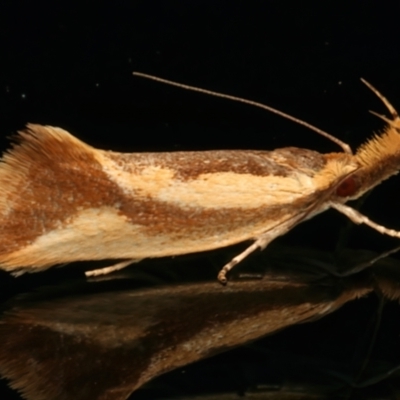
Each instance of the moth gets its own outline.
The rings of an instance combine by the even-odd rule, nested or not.
[[[264,249],[272,240],[286,233],[298,224],[330,208],[334,208],[357,224],[364,223],[381,233],[400,238],[400,232],[381,226],[344,203],[357,198],[398,171],[400,166],[400,118],[388,100],[369,84],[363,81],[381,100],[391,113],[391,119],[380,116],[387,123],[382,133],[367,141],[353,154],[348,145],[311,125],[262,104],[169,81],[139,73],[133,74],[192,90],[223,97],[261,107],[312,128],[341,146],[342,152],[323,154],[312,150],[290,147],[267,151],[235,150],[191,152],[121,153],[93,148],[61,128],[31,124],[19,133],[17,144],[3,156],[0,165],[0,267],[16,275],[44,270],[54,265],[82,260],[123,259],[124,261],[103,269],[87,272],[88,276],[109,273],[145,258],[166,257],[215,249],[251,240],[252,244],[226,264],[218,273],[220,283],[227,283],[227,272],[257,249]]]

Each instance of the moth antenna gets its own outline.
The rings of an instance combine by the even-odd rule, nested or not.
[[[396,110],[387,99],[387,98],[380,93],[377,89],[364,79],[362,77],[361,80],[383,103],[389,111],[392,116],[393,120],[398,119],[399,117],[398,113]],[[386,122],[390,123],[390,122],[380,115],[373,112],[372,113],[382,119]]]
[[[180,88],[187,90],[201,93],[234,101],[239,102],[263,109],[278,115],[286,119],[290,120],[311,130],[339,145],[345,153],[353,154],[350,146],[332,135],[316,127],[315,126],[276,109],[261,103],[239,97],[234,96],[205,89],[172,81],[151,75],[146,74],[139,72],[133,72],[133,75]]]
[[[396,123],[394,122],[396,121],[391,120],[385,116],[376,112],[369,110],[370,113],[375,116],[381,119],[389,125],[393,127],[394,128],[398,128]]]

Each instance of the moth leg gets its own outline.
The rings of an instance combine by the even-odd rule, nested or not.
[[[334,208],[341,213],[345,215],[352,221],[357,224],[364,224],[383,234],[394,237],[400,238],[400,231],[392,230],[394,229],[389,229],[372,221],[367,217],[356,210],[350,207],[340,203],[331,202],[330,204],[332,208]]]
[[[278,225],[263,233],[258,237],[256,238],[255,242],[234,258],[222,268],[218,274],[218,279],[224,286],[227,282],[227,273],[236,265],[257,249],[263,250],[269,243],[279,236],[286,234],[291,229],[295,226],[302,220],[303,220],[306,214],[301,214],[294,217],[290,218],[285,221],[279,223]]]
[[[86,277],[92,277],[109,274],[109,273],[120,270],[134,263],[141,261],[140,259],[132,259],[124,261],[115,264],[108,267],[101,268],[85,272]]]
[[[263,249],[276,237],[270,234],[263,235],[257,239],[254,243],[247,248],[241,253],[236,256],[228,263],[222,268],[218,274],[218,279],[224,286],[227,282],[226,274],[236,265],[257,249]]]

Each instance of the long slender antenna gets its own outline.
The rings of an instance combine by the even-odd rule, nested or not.
[[[361,78],[362,83],[363,83],[380,99],[389,111],[392,116],[393,120],[394,120],[400,117],[399,116],[396,110],[387,99],[386,97],[381,94],[378,90],[367,81],[365,79]]]
[[[392,120],[390,120],[385,116],[377,113],[373,111],[370,111],[370,113],[385,121],[387,123],[397,129],[398,129],[399,120],[399,116],[397,111],[387,99],[387,98],[380,93],[376,88],[367,81],[361,77],[361,81],[379,98],[389,111],[392,117]]]
[[[257,107],[276,114],[282,117],[304,126],[327,138],[341,147],[345,153],[352,154],[352,151],[349,145],[338,139],[332,135],[304,121],[278,110],[258,102],[253,101],[238,97],[213,91],[179,83],[139,72],[133,72],[133,75],[180,88],[213,96],[223,98]]]

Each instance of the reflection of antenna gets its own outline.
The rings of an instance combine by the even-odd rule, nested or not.
[[[206,94],[213,96],[227,99],[261,108],[297,123],[306,127],[327,138],[341,147],[345,153],[352,154],[352,152],[348,144],[343,142],[332,135],[304,121],[278,110],[258,102],[230,95],[212,91],[184,84],[179,83],[154,76],[138,72],[133,72],[133,75],[144,78],[174,86],[187,90],[193,91]]]

